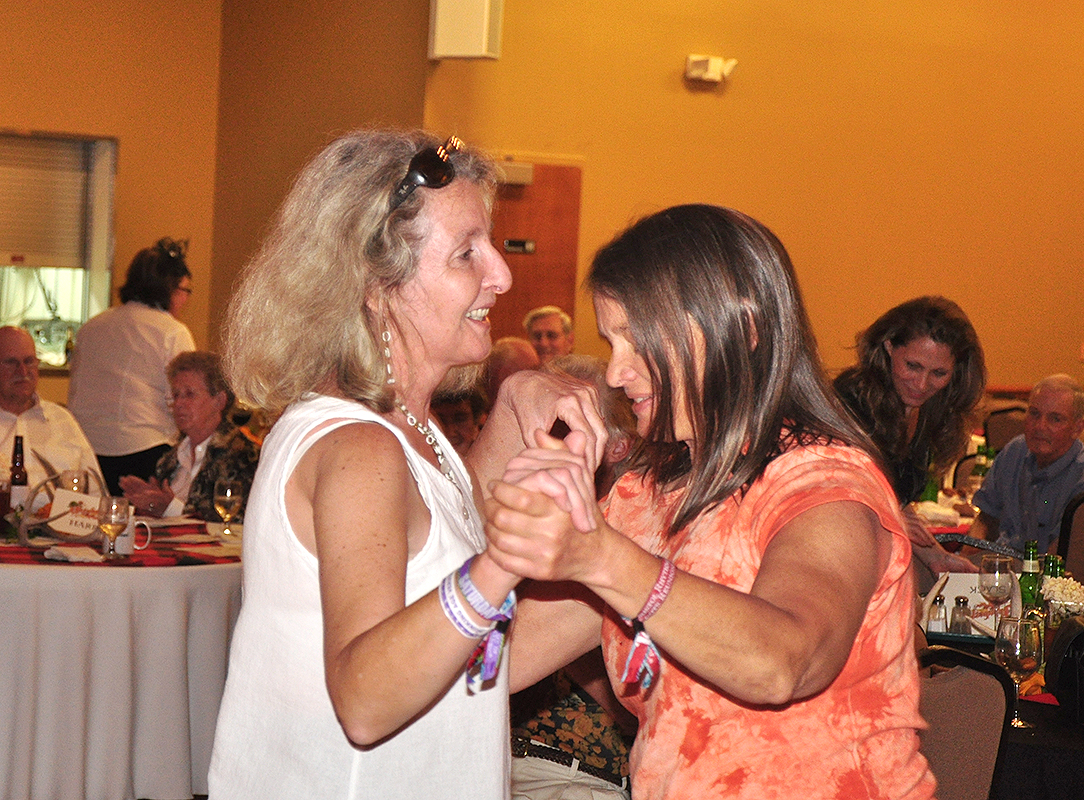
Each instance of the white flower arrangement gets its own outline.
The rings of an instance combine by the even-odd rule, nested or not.
[[[1056,628],[1064,621],[1070,617],[1084,615],[1084,585],[1071,578],[1063,577],[1045,577],[1042,584],[1041,592],[1047,601],[1047,626],[1052,629]]]
[[[1043,582],[1041,592],[1048,601],[1068,603],[1084,603],[1084,585],[1071,578],[1065,577],[1046,577]]]

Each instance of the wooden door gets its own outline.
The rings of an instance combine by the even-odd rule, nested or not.
[[[525,336],[521,321],[528,311],[540,305],[557,305],[573,315],[578,257],[578,233],[580,210],[581,173],[579,167],[535,164],[533,168],[533,182],[528,185],[500,185],[493,215],[493,241],[508,263],[513,279],[512,290],[499,297],[490,315],[493,341],[505,336]]]

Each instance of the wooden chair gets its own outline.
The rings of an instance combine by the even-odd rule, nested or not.
[[[1014,406],[993,410],[986,416],[983,427],[987,446],[997,452],[1004,448],[1007,443],[1018,435],[1023,433],[1026,414],[1026,408]]]
[[[1071,574],[1080,582],[1084,577],[1084,492],[1070,500],[1065,509],[1062,518],[1057,552],[1063,558],[1066,572]]]
[[[972,454],[963,457],[958,461],[953,470],[952,488],[957,489],[968,489],[968,482],[977,460],[978,454]]]
[[[982,657],[949,647],[933,645],[919,652],[921,675],[920,712],[930,727],[920,733],[920,748],[938,782],[937,797],[941,800],[987,800],[1001,757],[1002,740],[1011,722],[1015,688],[1006,670],[999,665]],[[930,667],[946,668],[928,675]]]

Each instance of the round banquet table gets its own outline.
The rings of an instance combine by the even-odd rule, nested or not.
[[[146,798],[176,800],[207,793],[207,776],[219,703],[224,686],[230,638],[241,603],[241,565],[239,559],[172,553],[157,540],[125,566],[44,562],[39,553],[22,548],[0,548],[0,799],[5,800],[61,800]]]

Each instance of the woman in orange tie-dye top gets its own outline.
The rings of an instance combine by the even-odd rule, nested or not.
[[[537,582],[521,586],[520,610],[512,640],[512,689],[529,683],[601,642],[616,695],[640,720],[631,760],[633,798],[650,798],[931,798],[936,783],[918,749],[918,672],[913,649],[913,591],[909,543],[892,489],[873,459],[871,445],[828,388],[788,255],[772,232],[742,213],[710,206],[681,206],[642,219],[599,252],[589,277],[600,331],[613,347],[606,380],[629,395],[643,440],[634,469],[617,483],[601,507],[595,505],[578,438],[560,442],[538,431],[537,445],[511,461],[488,506],[489,552],[505,569]]]

